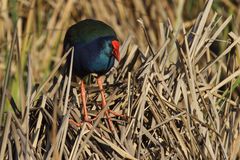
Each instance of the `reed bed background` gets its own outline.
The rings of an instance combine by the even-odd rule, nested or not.
[[[240,92],[240,62],[239,11],[239,2],[223,0],[195,1],[139,0],[123,1],[117,0],[107,1],[103,0],[95,1],[82,0],[78,1],[36,1],[16,1],[0,0],[0,74],[1,86],[0,131],[0,159],[168,159],[240,159],[240,137],[239,130],[240,118],[239,114],[240,108],[239,98]],[[93,74],[89,79],[87,90],[87,102],[88,110],[94,115],[98,113],[97,119],[92,123],[83,123],[79,126],[70,121],[81,122],[81,102],[79,98],[79,86],[77,82],[71,82],[71,71],[67,76],[61,73],[67,55],[62,57],[62,45],[65,32],[70,25],[85,18],[92,18],[102,20],[114,28],[121,42],[121,62],[114,67],[105,77],[104,85],[107,95],[107,107],[101,111],[99,104],[101,100]],[[104,112],[109,108],[127,117],[113,117],[114,129],[110,131]],[[71,50],[65,54],[72,54]]]

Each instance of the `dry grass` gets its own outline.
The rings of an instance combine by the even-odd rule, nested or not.
[[[127,1],[123,3],[119,1],[94,1],[95,3],[88,1],[72,2],[74,1],[47,1],[45,5],[38,1],[24,1],[18,2],[18,9],[27,20],[19,19],[11,25],[10,18],[14,19],[14,11],[11,18],[6,12],[11,6],[6,5],[8,1],[2,0],[0,30],[7,32],[0,32],[0,42],[4,42],[0,51],[6,51],[6,65],[1,63],[0,69],[5,71],[2,85],[0,118],[0,159],[125,159],[236,159],[240,158],[240,141],[239,126],[240,122],[239,109],[239,86],[240,82],[239,55],[240,38],[235,31],[228,31],[228,27],[232,21],[232,16],[222,16],[212,11],[212,0],[208,1],[194,21],[183,22],[181,15],[185,2],[181,0],[175,5],[175,10],[171,9],[171,5],[166,1],[156,1],[152,4],[147,1]],[[78,122],[82,121],[81,108],[81,101],[79,101],[79,84],[71,81],[73,75],[62,75],[60,71],[67,55],[72,53],[72,48],[61,58],[62,40],[66,28],[78,18],[93,17],[104,20],[113,26],[123,42],[121,46],[121,63],[116,65],[105,77],[105,87],[108,102],[106,107],[101,111],[99,91],[96,85],[94,75],[90,78],[87,88],[87,102],[88,110],[93,116],[98,112],[98,117],[93,124],[83,122],[80,127],[68,122],[70,118]],[[113,117],[114,130],[110,131],[104,112],[109,108],[118,113],[128,115],[128,120],[121,117]],[[221,1],[235,11],[234,7],[231,2]],[[214,47],[214,43],[220,43],[221,49]],[[222,36],[226,31],[229,38]],[[158,8],[168,8],[166,11]]]

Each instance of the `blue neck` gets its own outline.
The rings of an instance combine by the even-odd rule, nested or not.
[[[92,41],[89,43],[82,45],[84,44],[76,44],[74,45],[75,49],[74,58],[74,65],[75,71],[80,75],[78,76],[83,77],[86,75],[90,73],[96,73],[100,75],[104,74],[109,71],[112,66],[114,65],[114,61],[115,57],[113,55],[113,51],[112,40],[117,39],[111,36],[106,36],[108,37],[101,37]]]

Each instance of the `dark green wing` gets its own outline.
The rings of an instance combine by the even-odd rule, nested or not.
[[[116,34],[112,28],[106,24],[98,20],[86,19],[75,24],[70,27],[67,32],[64,41],[64,46],[68,45],[72,45],[77,44],[83,45],[92,41],[100,37],[109,36],[115,36],[116,38]]]

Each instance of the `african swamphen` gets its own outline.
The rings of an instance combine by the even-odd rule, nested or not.
[[[103,87],[101,79],[101,75],[103,75],[109,71],[113,67],[115,58],[118,62],[120,61],[119,44],[116,34],[112,28],[108,25],[103,22],[97,20],[87,19],[77,23],[73,25],[67,30],[64,41],[64,51],[67,52],[69,48],[74,47],[73,68],[73,74],[77,76],[81,79],[86,76],[92,73],[96,73],[98,75],[97,82],[101,93],[102,101],[102,107],[106,106],[106,101]],[[80,85],[81,91],[81,96],[83,105],[83,109],[84,121],[89,122],[88,111],[87,112],[86,102],[84,81],[82,80]],[[108,117],[108,111],[105,113],[108,119],[111,128],[111,123]],[[70,55],[66,61],[70,62],[71,57]]]

